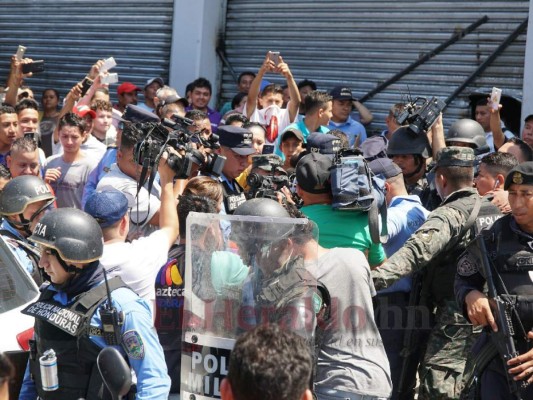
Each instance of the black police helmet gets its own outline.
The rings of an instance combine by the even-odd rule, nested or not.
[[[256,217],[262,217],[256,221],[250,220],[232,222],[232,229],[231,238],[237,242],[246,246],[251,251],[255,251],[257,246],[269,243],[273,243],[285,238],[295,229],[293,224],[276,222],[276,218],[290,218],[290,215],[284,207],[276,201],[266,198],[255,198],[245,202],[238,206],[233,215]]]
[[[98,259],[102,256],[103,250],[103,235],[100,227],[96,220],[88,214],[80,210],[72,208],[53,209],[44,216],[36,225],[32,235],[29,239],[43,246],[56,250],[62,260],[68,263],[89,263]]]
[[[15,215],[23,213],[28,205],[45,200],[52,202],[56,199],[44,181],[37,177],[32,175],[24,175],[15,178],[8,182],[0,194],[0,215]]]
[[[403,126],[394,131],[388,144],[387,153],[389,156],[398,155],[419,155],[424,158],[429,158],[431,153],[431,148],[428,140],[426,134],[416,134],[407,127]]]
[[[489,149],[486,140],[485,133],[482,126],[477,121],[470,119],[461,119],[456,121],[450,126],[445,139],[447,146],[451,142],[465,143],[470,145],[474,150],[478,149],[488,153]]]

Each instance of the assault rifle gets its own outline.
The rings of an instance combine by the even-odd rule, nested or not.
[[[495,286],[492,274],[492,266],[488,257],[483,235],[479,234],[476,238],[481,259],[481,265],[487,284],[489,299],[493,300],[495,304],[494,314],[498,327],[498,332],[490,331],[491,340],[496,348],[502,360],[508,383],[511,394],[518,400],[522,400],[519,383],[513,380],[514,376],[508,372],[507,361],[519,355],[516,349],[513,337],[515,332],[512,321],[512,305],[499,295]]]

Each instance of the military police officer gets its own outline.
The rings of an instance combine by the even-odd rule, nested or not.
[[[245,194],[243,189],[235,179],[248,167],[248,156],[256,152],[252,145],[252,133],[247,129],[234,126],[220,126],[218,131],[220,147],[217,151],[220,155],[226,158],[221,174],[219,178],[222,184],[224,193],[223,198],[224,209],[227,214],[233,214],[236,208],[246,200]]]
[[[461,390],[461,381],[466,358],[472,343],[472,328],[462,316],[455,301],[453,288],[457,257],[462,253],[473,236],[471,230],[478,217],[484,216],[483,220],[489,220],[488,215],[499,214],[499,210],[486,200],[482,200],[472,185],[473,179],[474,153],[471,148],[459,147],[446,147],[439,152],[435,169],[435,184],[440,196],[444,199],[441,205],[429,215],[426,221],[386,263],[372,273],[377,289],[382,288],[401,277],[417,271],[423,274],[420,303],[428,307],[429,311],[436,309],[434,326],[429,336],[427,347],[420,369],[420,388],[419,399],[457,399]]]
[[[39,244],[42,253],[39,265],[49,276],[51,283],[43,289],[38,301],[28,307],[22,312],[35,317],[35,334],[30,346],[30,357],[19,399],[29,400],[42,399],[66,400],[77,399],[110,399],[96,364],[97,356],[103,347],[114,346],[122,352],[137,375],[137,398],[168,399],[170,380],[167,374],[163,352],[153,328],[150,307],[117,277],[109,280],[110,299],[107,293],[103,270],[98,260],[102,255],[103,249],[102,232],[97,222],[87,214],[77,209],[65,208],[49,211],[35,227],[30,239]],[[50,379],[52,374],[41,372],[41,357],[45,362],[52,349],[57,359],[57,381]]]
[[[509,202],[513,213],[499,219],[488,229],[481,233],[487,252],[488,264],[498,295],[506,296],[509,313],[512,319],[512,325],[516,350],[520,355],[504,362],[497,355],[482,372],[480,384],[481,399],[515,399],[517,395],[511,395],[505,370],[509,372],[520,385],[520,381],[533,383],[533,351],[529,342],[533,336],[533,290],[533,162],[525,162],[512,169],[506,177],[504,187],[509,193]],[[488,298],[482,291],[486,280],[482,265],[478,241],[472,243],[458,261],[455,294],[464,314],[472,324],[486,327],[486,331],[476,344],[474,351],[478,356],[489,351],[493,344],[489,340],[489,332],[503,329],[500,321],[496,318]],[[522,399],[533,399],[533,384],[525,388],[521,388]]]

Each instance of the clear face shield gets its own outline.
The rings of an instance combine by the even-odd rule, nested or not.
[[[315,326],[313,296],[316,292],[316,281],[312,272],[316,268],[317,240],[317,227],[306,219],[261,217],[190,213],[187,222],[184,319],[182,345],[181,396],[194,395],[198,398],[220,398],[220,382],[227,373],[230,353],[236,339],[241,334],[263,323],[277,323],[285,329],[293,330],[312,341]]]

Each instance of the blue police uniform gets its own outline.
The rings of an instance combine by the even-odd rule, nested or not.
[[[113,307],[124,314],[124,322],[120,328],[122,340],[121,346],[115,346],[127,359],[137,378],[137,388],[136,399],[167,399],[170,388],[170,379],[168,375],[162,348],[159,342],[153,325],[151,313],[148,303],[137,295],[130,289],[126,287],[119,287],[111,293]],[[102,322],[100,316],[100,307],[98,307],[91,317],[88,337],[90,345],[95,345],[97,349],[108,346],[101,335]],[[28,363],[19,399],[26,400],[35,400],[38,394],[35,383],[30,376],[30,363]],[[64,306],[72,305],[79,296],[71,298],[65,292],[56,290],[55,286],[51,285],[43,290],[43,294],[48,291],[54,291],[51,301]],[[102,279],[95,283],[86,287],[86,291],[104,284]],[[62,387],[61,374],[59,374],[59,388],[56,396],[50,391],[51,398],[57,398]],[[61,372],[61,364],[58,356],[59,368],[57,372]],[[36,329],[35,340],[39,343],[39,339]],[[43,325],[51,325],[45,321]]]
[[[34,274],[36,272],[36,267],[27,253],[16,241],[19,240],[23,242],[27,243],[27,241],[7,220],[3,220],[0,226],[0,229],[7,232],[2,234],[8,244],[12,252],[19,261],[21,265],[25,268],[30,275]]]

